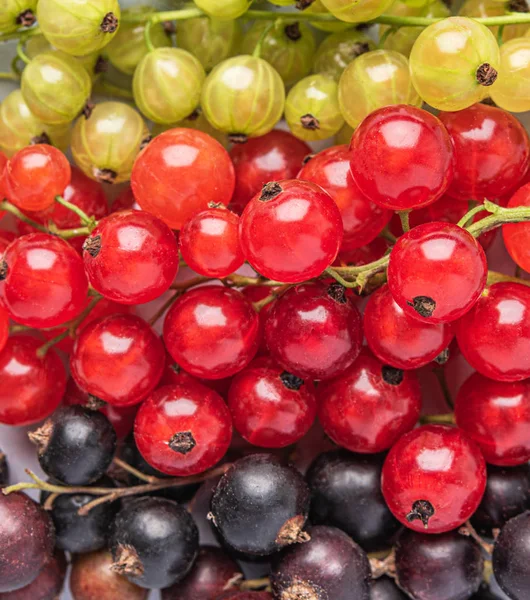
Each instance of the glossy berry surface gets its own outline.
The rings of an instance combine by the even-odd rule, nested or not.
[[[480,546],[472,538],[461,535],[457,530],[433,536],[406,530],[398,538],[395,550],[396,578],[401,588],[412,598],[470,598],[473,593],[477,591],[482,581],[484,561],[482,557]]]
[[[392,578],[387,576],[383,576],[372,581],[370,591],[370,600],[407,600],[408,597],[403,593]]]
[[[86,410],[79,406],[71,406],[58,409],[40,428],[30,434],[30,439],[37,445],[39,463],[44,472],[50,477],[67,485],[87,485],[99,479],[104,475],[111,463],[116,449],[116,433],[108,420],[102,413]]]
[[[502,589],[513,600],[523,600],[530,595],[530,573],[528,569],[530,558],[530,511],[527,511],[508,521],[501,531],[495,542],[492,559],[494,576]]]
[[[285,447],[300,440],[310,428],[316,416],[316,402],[314,388],[311,381],[306,381],[289,373],[272,360],[264,359],[257,359],[235,377],[230,387],[228,398],[228,405],[232,415],[235,429],[250,443],[254,446],[273,448]]]
[[[71,168],[64,154],[51,145],[38,145],[28,146],[17,152],[8,162],[5,168],[4,179],[4,191],[8,199],[22,210],[37,211],[45,209],[53,204],[57,195],[61,195],[68,184],[71,176]]]
[[[320,454],[312,463],[305,477],[311,490],[311,501],[310,520],[313,524],[337,527],[346,533],[368,552],[380,551],[390,547],[393,538],[401,526],[387,507],[381,492],[381,473],[384,460],[384,454],[364,455],[354,454],[344,450],[338,450]]]
[[[310,541],[293,546],[275,560],[272,567],[271,582],[274,594],[279,598],[302,597],[313,598],[324,597],[346,600],[353,598],[360,600],[369,600],[371,572],[367,556],[361,548],[345,533],[333,527],[317,526],[309,529]]]
[[[0,294],[1,300],[11,316],[17,323],[31,327],[41,328],[54,327],[75,318],[84,308],[88,290],[88,283],[81,259],[73,248],[65,241],[55,236],[41,233],[36,233],[17,238],[7,249],[0,264]]]
[[[360,315],[353,303],[346,295],[343,287],[335,283],[328,286],[318,283],[299,285],[288,290],[274,303],[267,316],[265,327],[265,339],[271,355],[288,371],[300,377],[310,379],[330,379],[348,368],[359,355],[362,341],[362,328]]]
[[[353,177],[358,187],[367,198],[385,208],[396,210],[408,210],[428,205],[441,197],[448,187],[453,177],[453,148],[448,134],[441,122],[437,118],[423,110],[410,106],[399,105],[382,108],[371,113],[355,131],[350,148],[352,152],[350,164]]]
[[[414,228],[399,238],[392,251],[388,269],[388,285],[393,298],[406,314],[427,323],[443,323],[456,320],[470,310],[479,298],[486,284],[487,268],[486,258],[482,248],[471,234],[456,225],[438,222],[431,222]]]
[[[502,227],[503,237],[506,248],[514,261],[520,267],[526,271],[530,271],[530,228],[527,223],[507,224]],[[525,207],[530,206],[530,184],[527,183],[516,192],[510,199],[506,208]]]
[[[6,496],[0,493],[0,592],[8,592],[22,588],[36,579],[45,563],[52,557],[55,539],[53,525],[48,514],[24,493],[16,492]]]
[[[430,363],[448,347],[454,335],[454,327],[449,323],[428,324],[408,315],[394,300],[387,284],[371,294],[363,316],[363,327],[368,345],[374,354],[384,363],[400,369],[415,369]]]
[[[6,310],[0,305],[0,352],[2,351],[6,344],[9,334],[9,316]]]
[[[421,406],[421,396],[419,383],[415,372],[406,372],[383,364],[368,352],[364,351],[344,373],[318,389],[319,405],[319,419],[326,433],[335,443],[353,452],[366,453],[375,453],[388,449],[405,433],[411,430],[418,420]]]
[[[42,346],[42,341],[36,338],[20,335],[13,335],[8,339],[4,348],[0,353],[0,379],[3,383],[0,387],[0,423],[10,425],[20,426],[35,423],[49,416],[58,406],[63,396],[66,385],[66,373],[62,362],[53,349],[49,350],[44,357],[40,358],[37,354],[38,349]]]
[[[156,387],[162,375],[165,360],[163,344],[148,324],[138,316],[127,314],[116,314],[93,321],[78,335],[70,361],[70,365],[73,377],[81,389],[115,406],[127,406],[139,403]]]
[[[309,489],[302,476],[294,467],[285,465],[276,457],[266,454],[254,454],[236,461],[221,479],[215,488],[211,502],[212,521],[226,544],[238,551],[257,556],[266,556],[302,539],[304,526],[308,515],[310,496]]]
[[[258,315],[248,300],[239,292],[216,286],[207,286],[187,292],[175,303],[166,316],[164,324],[164,340],[168,351],[176,362],[190,374],[208,379],[221,379],[234,374],[243,368],[251,361],[258,349],[260,332]]]
[[[311,148],[303,141],[298,139],[290,133],[280,130],[274,130],[263,136],[249,139],[245,144],[235,144],[230,151],[230,156],[234,164],[236,179],[234,194],[230,206],[237,212],[241,212],[248,203],[262,188],[267,182],[291,179],[296,177],[302,166],[304,158],[311,153]]]
[[[239,241],[239,216],[223,207],[210,208],[196,214],[184,224],[179,237],[179,244],[182,255],[188,266],[201,275],[214,278],[222,278],[234,272],[242,266],[245,260]]]
[[[473,308],[457,325],[456,335],[459,348],[466,359],[478,372],[485,376],[498,381],[520,381],[530,376],[530,321],[528,317],[530,313],[530,289],[519,283],[502,282],[492,285],[487,289]]]
[[[115,213],[100,221],[83,245],[83,261],[91,285],[106,298],[124,304],[143,304],[155,299],[168,290],[178,271],[179,263],[178,248],[174,233],[163,221],[147,212],[132,210]]]
[[[502,466],[513,466],[523,464],[530,460],[530,394],[530,386],[526,381],[512,383],[494,381],[476,373],[468,378],[460,388],[455,404],[455,416],[457,425],[479,446],[486,461],[491,464]]]
[[[286,180],[267,184],[247,205],[240,221],[240,240],[245,257],[260,274],[271,279],[288,283],[301,282],[321,274],[334,260],[339,250],[343,234],[342,220],[339,209],[329,194],[315,184],[296,180]]]
[[[360,191],[351,174],[350,167],[350,160],[351,154],[348,145],[341,145],[326,149],[311,158],[304,166],[297,178],[315,183],[328,192],[335,201],[340,211],[343,223],[344,235],[341,247],[341,251],[359,248],[374,240],[388,223],[391,216],[391,212],[372,202]]]
[[[410,529],[431,534],[449,531],[461,525],[474,513],[480,502],[484,492],[486,483],[486,468],[484,459],[478,447],[463,433],[457,428],[441,425],[425,425],[406,434],[393,446],[386,458],[382,474],[382,492],[389,507],[396,518]]]
[[[141,406],[135,421],[135,440],[139,450],[148,463],[163,473],[175,476],[185,476],[200,473],[215,465],[224,455],[229,447],[232,435],[232,425],[230,413],[224,401],[218,394],[202,385],[191,382],[162,387],[152,394]]]
[[[184,577],[189,572],[198,553],[198,530],[192,518],[186,510],[174,501],[159,498],[141,497],[132,500],[123,507],[116,517],[110,542],[110,546],[114,561],[113,570],[141,587],[158,589],[168,587]]]
[[[527,171],[530,158],[530,144],[527,133],[521,123],[511,114],[498,108],[479,103],[457,112],[441,112],[439,117],[449,133],[454,146],[455,156],[455,169],[453,181],[447,193],[465,202],[471,200],[481,202],[485,199],[494,200],[516,189]]]
[[[180,229],[192,215],[208,207],[209,202],[220,202],[226,205],[230,202],[235,183],[234,169],[228,153],[215,139],[199,131],[185,128],[177,128],[165,132],[157,136],[136,159],[131,176],[131,186],[135,197],[142,209],[151,213],[163,220],[171,229]]]

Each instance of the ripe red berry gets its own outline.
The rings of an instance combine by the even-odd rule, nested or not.
[[[147,397],[157,385],[162,375],[165,359],[164,348],[159,338],[145,321],[135,315],[125,314],[116,314],[93,321],[78,335],[70,361],[71,373],[81,389],[110,404],[121,407],[137,404]]]
[[[467,361],[482,375],[498,381],[520,381],[530,376],[530,288],[518,283],[501,282],[487,288],[471,311],[457,323],[456,336],[459,347]]]
[[[479,504],[485,489],[486,481],[486,467],[484,459],[478,447],[458,428],[441,425],[426,425],[407,433],[392,447],[385,461],[382,474],[382,491],[389,508],[397,519],[406,526],[416,531],[435,534],[449,531],[463,524],[475,511]]]
[[[7,312],[0,304],[0,353],[4,347],[9,335],[9,317]]]
[[[453,321],[465,314],[478,299],[486,284],[487,270],[486,258],[482,248],[471,234],[456,225],[439,222],[432,222],[416,227],[399,238],[392,251],[388,269],[388,284],[394,300],[409,316],[428,323],[437,323]]]
[[[260,340],[259,317],[248,300],[239,292],[219,286],[207,286],[187,292],[175,303],[166,316],[164,324],[164,339],[167,349],[175,361],[190,374],[207,379],[220,379],[233,375],[245,367],[256,354]]]
[[[42,345],[42,341],[33,337],[18,335],[14,335],[8,338],[4,348],[0,354],[0,423],[19,426],[35,423],[49,416],[58,406],[64,394],[66,383],[66,374],[61,360],[53,350],[49,350],[43,358],[37,356],[37,351]]]
[[[4,193],[10,201],[24,211],[38,211],[46,209],[53,204],[57,195],[61,195],[70,181],[71,173],[70,165],[64,154],[52,146],[43,144],[39,144],[26,147],[18,151],[8,162],[5,168],[4,183]]]
[[[9,231],[0,230],[0,256],[2,256],[7,248],[11,242],[15,240],[17,236],[13,232]]]
[[[516,224],[507,224],[502,227],[505,246],[513,260],[525,271],[530,271],[530,225],[527,223],[518,223]],[[512,197],[509,201],[507,207],[510,208],[530,206],[530,182],[519,189]]]
[[[110,208],[110,213],[118,212],[124,210],[141,210],[133,194],[131,186],[127,185],[120,193],[115,199]]]
[[[344,235],[340,252],[362,247],[375,239],[388,223],[393,213],[372,202],[360,191],[353,178],[350,171],[350,151],[348,145],[341,145],[323,150],[308,161],[299,173],[298,178],[315,183],[328,192],[335,201],[341,213],[344,231]]]
[[[475,200],[481,202],[486,198],[494,200],[516,189],[527,172],[530,156],[530,145],[527,133],[519,121],[512,115],[504,110],[479,103],[459,112],[443,112],[438,116],[447,129],[452,140],[456,159],[454,178],[448,190],[449,194],[463,201]]]
[[[453,177],[453,149],[450,138],[442,123],[434,116],[424,110],[410,106],[397,105],[382,108],[371,113],[356,130],[352,138],[350,163],[352,175],[361,192],[374,202],[385,208],[396,210],[407,210],[422,207],[435,201],[445,193]]]
[[[319,275],[334,261],[341,244],[343,233],[342,221],[339,209],[329,194],[313,183],[295,180],[268,183],[248,204],[241,218],[240,229],[240,240],[245,257],[260,274],[270,279],[291,283],[301,282]]]
[[[284,370],[271,359],[257,359],[235,377],[231,385],[228,398],[228,404],[236,430],[250,443],[255,446],[271,448],[281,448],[297,442],[307,433],[314,421],[316,414],[316,404],[314,388],[312,384]]]
[[[528,382],[497,382],[475,373],[468,378],[459,390],[455,405],[455,416],[457,424],[479,446],[486,461],[491,464],[502,466],[513,466],[527,463],[530,459],[530,388]]]
[[[241,213],[250,200],[256,195],[267,182],[291,179],[296,177],[302,165],[304,158],[311,153],[311,148],[304,142],[300,140],[290,133],[280,130],[274,130],[263,136],[249,139],[243,144],[235,144],[230,151],[230,155],[234,164],[236,179],[234,194],[230,206],[237,212]]]
[[[367,351],[363,351],[350,368],[340,376],[318,388],[319,406],[319,419],[326,433],[335,443],[351,451],[361,453],[376,453],[388,449],[405,433],[411,430],[417,422],[421,407],[421,392],[416,374],[410,370],[406,372],[385,365]]]
[[[146,461],[153,467],[166,474],[176,476],[186,476],[200,473],[212,467],[223,458],[230,444],[232,436],[232,423],[230,413],[223,399],[215,392],[197,382],[189,381],[185,383],[162,387],[149,396],[140,408],[135,421],[134,434],[138,449]]]
[[[388,285],[384,285],[369,296],[369,300],[365,308],[363,322],[366,340],[373,353],[384,363],[400,369],[415,369],[423,366],[434,360],[443,351],[448,347],[454,335],[454,326],[449,323],[442,323],[428,324],[410,316],[394,301]]]
[[[66,242],[58,237],[41,233],[36,233],[19,237],[7,248],[0,263],[0,293],[4,304],[10,315],[16,322],[30,327],[41,328],[54,327],[75,318],[85,306],[88,289],[88,283],[81,259],[74,249]]]
[[[143,304],[155,299],[168,290],[178,271],[179,265],[178,247],[174,234],[164,222],[151,214],[143,211],[130,210],[115,213],[100,221],[83,245],[83,260],[90,283],[96,290],[108,299],[124,304]]]
[[[186,222],[180,233],[179,239],[180,251],[188,266],[201,275],[214,278],[222,278],[234,272],[242,266],[245,259],[239,242],[239,216],[223,207],[225,206],[217,206],[197,213]]]
[[[233,193],[235,182],[234,168],[228,154],[221,144],[208,135],[197,130],[184,128],[175,128],[156,136],[140,154],[134,164],[131,176],[131,184],[134,195],[141,208],[157,216],[173,229],[180,229],[187,220],[196,213],[207,208],[210,202],[218,202],[228,205]]]
[[[327,287],[319,283],[299,285],[288,290],[275,302],[269,313],[266,323],[265,333],[267,345],[272,356],[288,371],[300,377],[310,379],[330,379],[347,369],[359,355],[362,342],[362,325],[360,315],[356,307],[346,295],[343,287],[335,283]]]

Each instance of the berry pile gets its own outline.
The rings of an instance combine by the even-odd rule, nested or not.
[[[121,11],[117,0],[0,0],[0,41],[18,40],[11,70],[0,78],[21,82],[0,104],[0,437],[5,426],[28,426],[40,472],[26,471],[32,482],[14,483],[7,464],[19,463],[13,447],[0,439],[0,600],[55,600],[62,592],[70,563],[69,588],[73,600],[146,600],[150,590],[160,590],[162,600],[529,600],[530,587],[530,138],[513,112],[530,111],[530,16],[525,5],[466,0],[454,17],[442,0],[272,0],[268,5],[247,0],[201,0],[164,13],[145,6]],[[504,273],[489,268],[505,252]],[[283,117],[289,131],[276,127]]]

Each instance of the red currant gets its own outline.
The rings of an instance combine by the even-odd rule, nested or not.
[[[300,140],[290,133],[280,130],[274,130],[263,136],[249,139],[243,144],[235,144],[230,151],[236,174],[236,181],[234,193],[230,207],[241,213],[252,197],[256,195],[267,182],[272,181],[291,179],[296,177],[306,156],[310,154],[311,148],[304,142]]]
[[[334,261],[340,247],[343,234],[342,219],[338,208],[329,194],[313,183],[295,180],[268,183],[249,203],[242,216],[240,226],[240,240],[245,257],[260,274],[267,278],[289,283],[301,282],[319,275]]]
[[[338,266],[345,266],[352,265],[361,266],[377,260],[383,257],[391,247],[391,244],[386,240],[384,238],[378,237],[368,244],[360,248],[341,252],[334,264]]]
[[[142,209],[152,213],[164,221],[173,229],[180,229],[187,220],[196,213],[207,208],[210,202],[218,202],[228,205],[233,193],[235,182],[234,168],[228,154],[221,144],[208,135],[197,130],[185,128],[175,128],[156,136],[139,155],[134,164],[131,176],[131,183],[134,196]]]
[[[392,213],[371,202],[359,189],[350,173],[350,152],[347,144],[326,149],[311,158],[300,171],[298,178],[317,184],[330,194],[335,201],[341,213],[344,231],[344,235],[341,247],[341,252],[362,247],[375,239],[388,223]]]
[[[417,226],[399,238],[391,253],[388,271],[388,284],[394,300],[408,315],[428,323],[437,323],[453,321],[465,314],[478,299],[486,284],[487,270],[486,258],[482,248],[471,234],[457,225],[440,222],[433,222]]]
[[[248,300],[239,292],[219,286],[207,286],[187,292],[176,302],[167,314],[164,324],[164,339],[167,349],[175,361],[190,374],[207,379],[220,379],[228,377],[243,369],[252,359],[256,353],[260,342],[259,317]]]
[[[492,379],[502,381],[520,381],[530,376],[530,287],[516,283],[502,282],[487,288],[471,311],[457,323],[456,335],[459,347],[467,361],[481,374]]]
[[[445,323],[427,324],[409,316],[393,299],[389,286],[385,285],[371,294],[365,309],[363,320],[366,340],[373,353],[383,362],[399,369],[414,369],[424,366],[436,358],[441,352],[447,348],[454,336],[453,324]]]
[[[4,153],[0,151],[0,201],[4,200],[5,195],[5,191],[4,189],[5,185],[4,180],[5,167],[8,161],[8,159]],[[0,211],[0,219],[5,215],[5,211]]]
[[[154,392],[141,406],[135,421],[134,433],[137,446],[144,459],[153,467],[166,474],[176,476],[187,476],[200,473],[210,468],[222,459],[229,447],[232,435],[232,425],[230,413],[223,399],[215,392],[197,382],[189,381],[184,383],[165,386]]]
[[[265,335],[267,345],[272,356],[288,371],[305,379],[330,379],[347,369],[359,355],[362,342],[362,325],[359,311],[347,296],[343,287],[335,283],[327,287],[318,283],[300,285],[288,290],[275,302],[266,321]]]
[[[147,323],[135,315],[118,314],[99,319],[86,326],[77,338],[70,360],[71,372],[76,382],[81,389],[114,406],[129,406],[139,403],[149,395],[158,383],[163,373],[165,358],[163,344]]]
[[[199,212],[186,222],[180,233],[179,242],[182,255],[188,266],[201,275],[214,278],[222,278],[234,272],[242,266],[245,261],[239,241],[239,216],[222,206],[217,206],[207,210]]]
[[[426,425],[407,433],[392,447],[384,463],[382,474],[382,490],[386,503],[396,518],[407,527],[416,531],[434,534],[449,531],[465,523],[478,507],[486,486],[486,467],[484,459],[478,447],[458,428],[441,425]]]
[[[491,464],[502,466],[513,466],[527,463],[530,459],[530,387],[527,381],[510,383],[493,381],[475,372],[468,378],[459,390],[455,405],[455,416],[457,425],[479,446],[486,461]]]
[[[124,210],[129,210],[133,209],[140,210],[140,208],[133,194],[131,186],[127,185],[120,193],[115,199],[111,206],[110,212],[113,213],[118,212]]]
[[[442,196],[447,189],[453,177],[453,150],[450,138],[442,123],[434,116],[421,109],[404,105],[396,105],[382,108],[371,113],[355,131],[351,144],[350,166],[353,177],[360,190],[372,201],[385,208],[396,210],[408,210],[428,205]]]
[[[2,256],[10,243],[16,239],[16,235],[13,232],[1,230],[0,233],[0,256]]]
[[[530,271],[530,225],[527,223],[519,223],[517,224],[508,224],[503,226],[503,236],[506,248],[514,261],[523,269],[528,272]],[[530,182],[519,189],[508,202],[508,208],[530,206]]]
[[[9,317],[7,312],[0,304],[0,353],[4,347],[5,347],[9,334]]]
[[[83,259],[90,283],[100,293],[108,299],[124,304],[142,304],[156,299],[168,289],[176,276],[179,266],[178,248],[175,235],[164,222],[148,212],[130,210],[115,213],[100,221],[83,245]]]
[[[70,181],[71,173],[70,165],[64,154],[52,146],[43,144],[39,144],[22,148],[9,160],[5,168],[4,191],[8,199],[22,210],[29,211],[39,211],[50,207],[54,202],[56,196],[61,194]]]
[[[236,430],[250,443],[255,446],[270,448],[281,448],[297,442],[307,433],[314,421],[316,414],[315,392],[312,384],[286,371],[269,358],[257,359],[235,377],[229,390],[228,403]]]
[[[493,200],[517,188],[528,170],[530,155],[530,143],[525,130],[519,121],[511,114],[498,108],[479,103],[459,112],[443,112],[438,116],[447,129],[452,140],[456,157],[454,179],[447,193],[463,201],[474,200],[481,202],[486,198]]]
[[[88,290],[88,283],[81,258],[69,244],[56,236],[40,233],[35,233],[18,238],[8,246],[0,263],[0,294],[10,315],[16,322],[30,327],[43,328],[54,327],[75,318],[85,307]]]
[[[40,421],[53,413],[58,406],[64,394],[66,383],[66,373],[60,358],[53,350],[49,350],[44,357],[39,357],[37,353],[43,342],[36,338],[22,335],[14,335],[9,338],[0,354],[0,423],[17,426],[28,425]]]
[[[421,395],[419,383],[416,374],[412,371],[404,371],[385,365],[365,350],[343,374],[318,388],[319,406],[319,419],[327,435],[337,444],[351,451],[361,453],[376,453],[388,449],[405,433],[411,430],[418,421],[421,407]]]

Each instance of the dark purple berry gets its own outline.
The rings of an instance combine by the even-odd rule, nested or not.
[[[497,582],[502,590],[513,600],[528,600],[530,596],[530,510],[511,519],[505,524],[495,542],[492,559],[493,571]]]
[[[229,591],[215,597],[215,600],[272,600],[273,598],[271,594],[267,592],[238,591]]]
[[[398,588],[393,579],[386,576],[382,576],[372,582],[370,593],[370,600],[407,600],[407,596]]]

